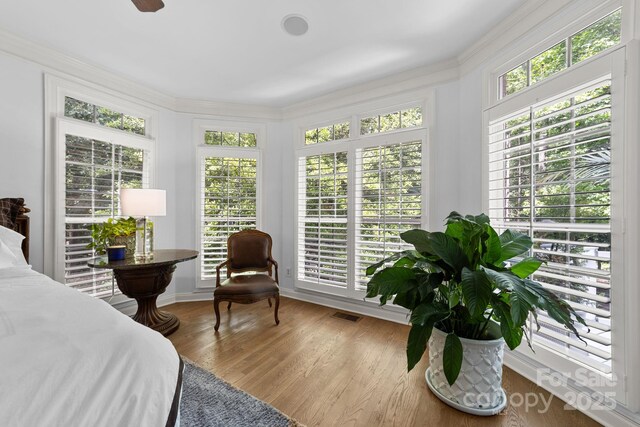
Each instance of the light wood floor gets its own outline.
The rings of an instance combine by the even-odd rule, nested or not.
[[[275,325],[272,312],[266,301],[250,305],[234,304],[229,312],[221,305],[222,320],[219,332],[213,330],[215,319],[211,302],[178,303],[161,308],[177,315],[181,322],[180,329],[169,337],[178,352],[237,387],[274,406],[286,414],[309,426],[577,426],[595,426],[599,424],[577,411],[564,409],[562,400],[553,397],[548,413],[539,413],[543,404],[528,409],[511,405],[500,415],[484,418],[461,413],[440,402],[428,389],[425,382],[426,357],[407,375],[405,349],[408,326],[366,317],[355,323],[331,317],[337,310],[282,297],[280,309],[280,326]],[[548,401],[549,393],[505,367],[504,386],[508,395],[516,392],[542,394]]]

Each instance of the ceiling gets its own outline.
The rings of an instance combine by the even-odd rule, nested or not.
[[[175,97],[243,103],[280,107],[395,73],[453,58],[520,6],[525,0],[165,0],[165,8],[156,13],[139,13],[130,0],[67,0],[63,1],[21,0],[1,2],[0,7],[0,29],[117,73],[161,92]],[[297,38],[284,33],[281,27],[282,17],[294,13],[308,18],[310,32]]]

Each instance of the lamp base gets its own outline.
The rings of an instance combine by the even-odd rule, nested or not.
[[[153,259],[153,225],[149,226],[147,223],[147,217],[136,219],[136,248],[134,256],[135,260],[140,261]]]

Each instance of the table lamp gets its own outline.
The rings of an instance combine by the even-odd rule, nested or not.
[[[156,216],[166,216],[166,191],[155,189],[122,189],[120,192],[120,200],[121,214],[124,216],[130,216],[136,218],[136,244],[135,259],[149,259],[153,257],[153,235],[147,227],[147,217]]]

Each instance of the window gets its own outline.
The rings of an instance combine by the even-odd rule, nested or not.
[[[256,133],[242,132],[214,131],[205,131],[205,144],[210,145],[226,146],[245,147],[256,147]]]
[[[254,229],[259,227],[259,186],[260,166],[258,145],[259,133],[251,131],[225,131],[204,129],[200,135],[198,154],[199,179],[198,184],[198,240],[200,248],[199,267],[197,288],[209,288],[215,285],[216,267],[227,258],[227,240],[230,234],[246,229]],[[226,268],[221,271],[222,277],[226,277]]]
[[[426,132],[422,129],[408,129],[401,132],[390,130],[383,134],[351,139],[330,144],[308,145],[298,150],[297,235],[297,255],[296,286],[361,299],[364,295],[367,281],[364,272],[367,267],[393,252],[406,247],[399,237],[401,232],[422,226],[425,220],[423,192],[426,174],[422,173],[423,152],[426,141]],[[419,112],[422,124],[421,108],[396,111],[399,127],[402,114],[407,111]]]
[[[53,209],[52,273],[55,279],[81,292],[100,298],[109,298],[119,293],[109,271],[89,269],[86,263],[98,254],[86,248],[91,239],[90,226],[120,216],[119,191],[123,188],[143,188],[151,185],[151,167],[155,143],[150,136],[142,135],[148,132],[148,115],[130,114],[109,109],[98,104],[80,100],[76,97],[64,96],[64,118],[56,118],[56,133],[53,146],[53,159],[55,171],[52,199],[47,202]]]
[[[142,188],[148,186],[148,179],[145,173],[145,150],[66,133],[65,138],[65,172],[64,199],[65,213],[64,220],[65,228],[64,251],[64,283],[73,288],[96,297],[112,296],[117,289],[114,285],[111,272],[106,270],[95,270],[87,267],[87,261],[96,256],[95,251],[86,248],[91,241],[90,228],[92,224],[104,222],[108,218],[119,217],[119,190],[123,188]]]
[[[140,135],[145,135],[145,128],[146,122],[144,118],[136,117],[112,110],[106,107],[79,100],[72,97],[66,96],[64,113],[65,117],[68,117],[120,130]]]
[[[591,330],[582,327],[580,332],[587,342],[587,347],[542,312],[538,317],[541,328],[532,338],[539,344],[547,346],[606,374],[611,372],[612,349],[611,344],[611,184],[611,82],[609,78],[594,82],[590,87],[532,105],[525,110],[492,122],[490,126],[490,213],[492,220],[503,227],[515,228],[530,235],[535,243],[531,254],[546,261],[533,278],[566,300],[587,322]]]
[[[350,134],[350,126],[349,122],[344,122],[342,123],[338,123],[328,126],[307,130],[305,133],[305,144],[309,145],[331,141],[335,141],[349,138]]]
[[[390,131],[405,128],[409,128],[423,125],[422,124],[422,107],[415,107],[380,115],[370,116],[361,118],[360,123],[360,131],[361,135],[365,135]]]
[[[422,220],[422,141],[412,141],[405,143],[378,146],[356,150],[357,163],[355,211],[356,209],[356,289],[365,291],[368,280],[365,273],[367,267],[398,251],[411,248],[399,238],[400,233],[413,228],[420,228]]]
[[[529,86],[539,82],[558,72],[598,54],[611,47],[620,43],[621,33],[622,11],[619,9],[615,11],[550,48],[498,77],[499,99],[515,93]]]
[[[347,193],[348,165],[346,152],[337,152],[303,157],[299,159],[300,180],[299,185],[298,248],[298,278],[310,282],[346,288],[348,268],[347,243]]]

